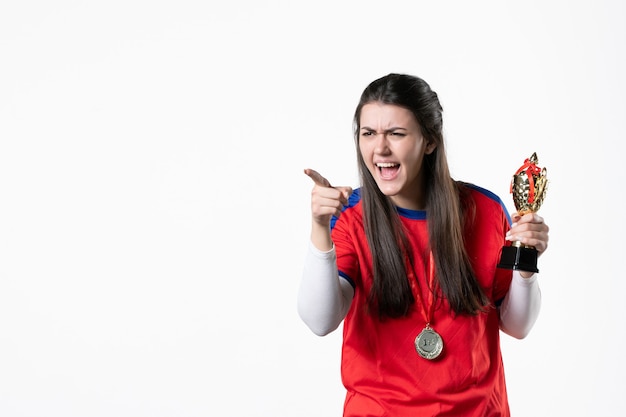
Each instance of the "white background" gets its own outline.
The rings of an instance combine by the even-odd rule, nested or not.
[[[0,416],[17,416],[340,416],[344,393],[339,374],[340,330],[324,338],[315,337],[297,317],[295,301],[309,230],[309,200],[312,183],[301,170],[314,167],[337,185],[358,185],[351,129],[352,115],[361,91],[370,81],[390,72],[405,72],[425,78],[439,95],[443,106],[448,153],[454,176],[497,192],[513,212],[508,187],[510,176],[533,151],[550,177],[549,193],[540,213],[551,227],[550,248],[540,262],[544,309],[531,335],[520,341],[504,336],[502,342],[512,412],[516,416],[624,416],[626,383],[623,251],[624,227],[619,212],[624,180],[623,140],[626,129],[626,5],[618,1],[326,1],[1,1],[0,13]]]

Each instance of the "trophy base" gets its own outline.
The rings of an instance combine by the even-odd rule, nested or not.
[[[500,262],[497,266],[499,268],[515,270],[520,270],[530,272],[540,272],[537,268],[538,251],[534,248],[521,246],[504,246],[502,250]]]

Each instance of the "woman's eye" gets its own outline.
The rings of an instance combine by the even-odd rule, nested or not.
[[[367,136],[371,136],[375,133],[370,131],[364,131],[366,132],[362,132],[362,136],[367,137]]]
[[[390,134],[391,136],[404,137],[405,135],[405,133],[401,132],[391,132]]]

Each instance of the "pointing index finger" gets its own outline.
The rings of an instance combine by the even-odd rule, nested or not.
[[[312,169],[306,169],[305,168],[304,173],[308,176],[318,185],[326,187],[332,187],[329,181],[316,171]]]

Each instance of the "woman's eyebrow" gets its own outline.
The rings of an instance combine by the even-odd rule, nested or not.
[[[391,127],[387,129],[384,130],[384,132],[389,132],[397,130],[408,130],[408,129],[404,127],[397,126],[395,127]],[[361,130],[376,131],[375,129],[365,126],[363,126],[359,129]]]

